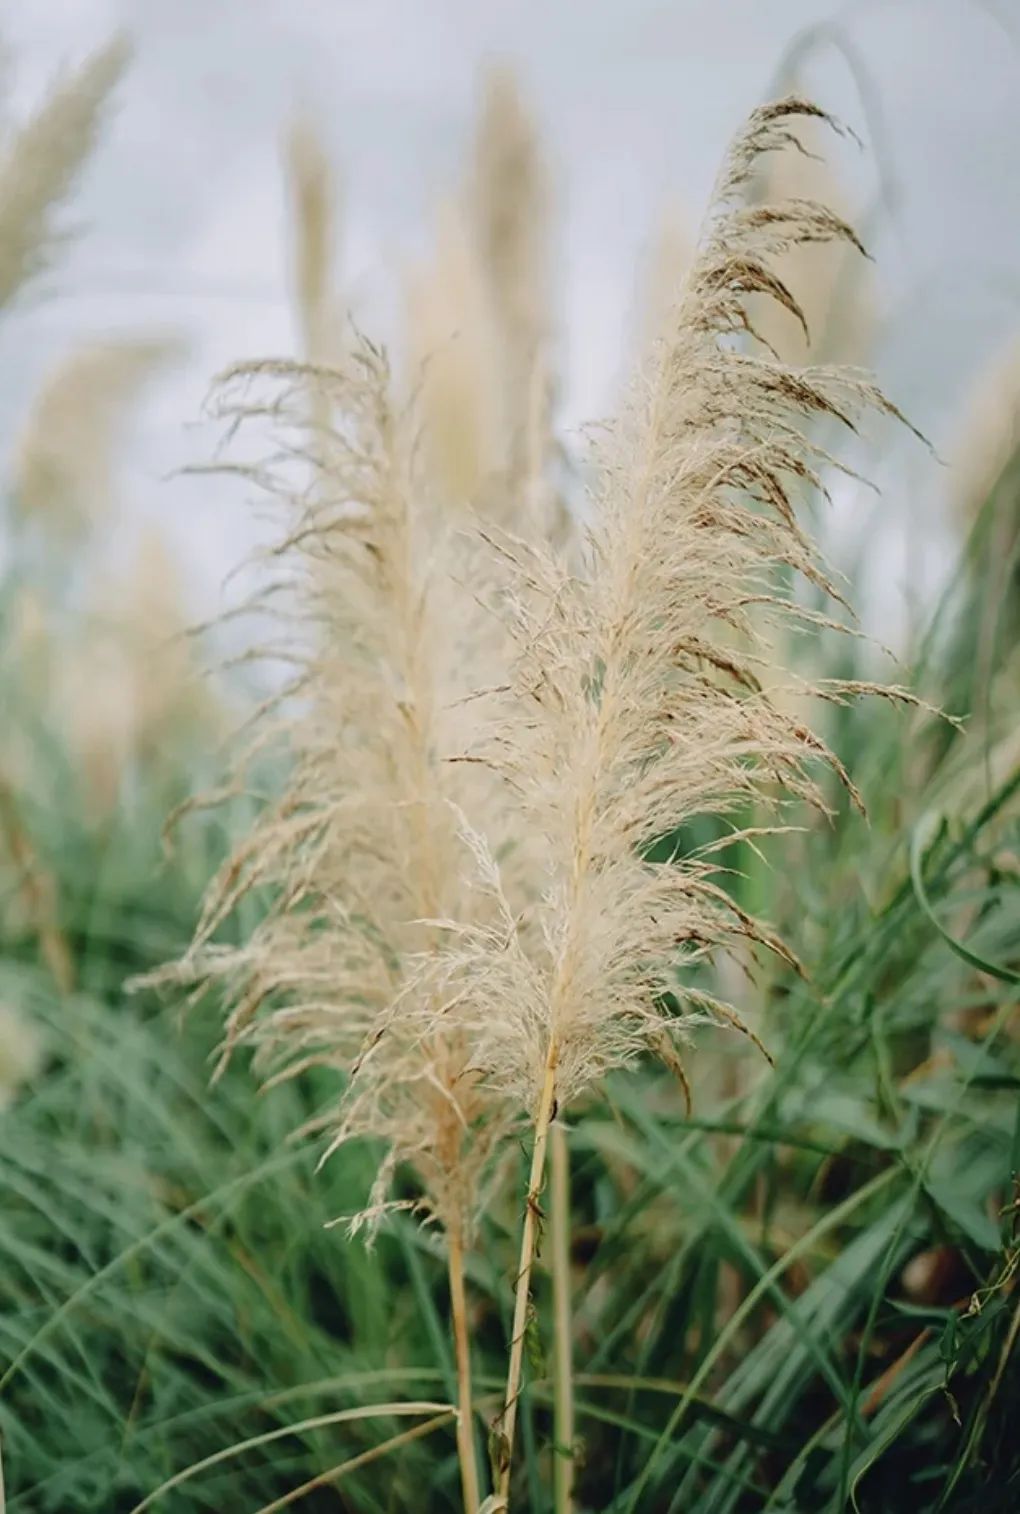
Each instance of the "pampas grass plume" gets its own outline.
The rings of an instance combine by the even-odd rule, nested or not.
[[[434,253],[430,262],[412,275],[408,288],[407,317],[410,375],[420,387],[423,442],[436,487],[454,509],[470,506],[488,507],[500,498],[497,485],[505,470],[508,447],[503,422],[503,378],[499,366],[499,336],[477,248],[459,205],[444,206],[438,219]]]
[[[653,358],[638,375],[621,415],[598,444],[585,577],[572,576],[552,556],[514,541],[503,546],[522,587],[516,603],[519,653],[508,712],[485,751],[521,800],[523,826],[549,839],[549,865],[530,933],[465,930],[449,954],[449,991],[472,1006],[476,1056],[490,1083],[531,1113],[534,1135],[502,1429],[499,1492],[507,1497],[530,1285],[550,1124],[555,1114],[612,1070],[647,1052],[663,1057],[686,1083],[680,1054],[691,1029],[706,1019],[749,1032],[737,1010],[700,985],[697,967],[717,951],[743,940],[793,958],[767,926],[741,910],[724,887],[716,846],[686,843],[691,821],[713,815],[740,834],[739,814],[752,801],[778,822],[788,801],[827,808],[817,767],[832,767],[857,799],[850,780],[818,737],[768,693],[760,676],[784,627],[817,622],[784,588],[786,575],[800,576],[837,601],[840,594],[793,511],[794,490],[819,486],[826,455],[810,437],[816,419],[852,424],[862,409],[899,413],[868,382],[829,368],[798,369],[753,350],[752,300],[771,301],[803,328],[805,314],[778,267],[796,248],[859,243],[852,229],[828,207],[802,198],[748,205],[748,187],[764,156],[798,145],[797,127],[830,120],[810,102],[793,97],[755,111],[725,161],[694,260],[669,313]],[[651,849],[669,835],[680,838],[668,863],[647,861]],[[855,690],[829,685],[828,697],[845,698]]]
[[[635,333],[637,362],[644,363],[660,338],[668,316],[675,302],[678,290],[689,268],[694,253],[693,238],[684,213],[680,206],[672,204],[666,208],[656,228],[646,256],[641,261],[637,289]]]
[[[53,89],[33,116],[7,139],[0,154],[0,305],[7,304],[28,281],[47,266],[58,238],[55,213],[72,189],[95,144],[106,102],[124,70],[131,52],[125,38],[119,35]]]
[[[232,433],[270,422],[270,462],[236,467],[268,497],[280,520],[262,606],[274,630],[268,653],[291,671],[288,680],[266,702],[250,757],[275,744],[287,754],[288,780],[279,800],[269,803],[210,887],[191,951],[161,977],[197,987],[220,985],[230,1005],[221,1066],[239,1045],[254,1048],[256,1066],[269,1084],[317,1067],[333,1071],[338,1095],[305,1130],[327,1132],[323,1161],[350,1139],[370,1135],[385,1149],[372,1193],[350,1227],[374,1229],[390,1208],[409,1208],[441,1224],[446,1235],[461,1407],[458,1429],[466,1508],[478,1507],[462,1263],[485,1169],[507,1121],[480,1077],[454,1004],[436,1015],[429,969],[442,943],[447,918],[485,923],[499,913],[500,901],[469,814],[495,832],[501,805],[489,771],[448,761],[465,747],[466,696],[491,676],[485,650],[493,624],[465,540],[426,486],[413,413],[397,408],[385,354],[354,336],[339,367],[325,368],[284,361],[244,365],[226,374],[215,390],[214,409]],[[237,947],[219,942],[218,929],[249,893],[269,889],[274,902],[252,933]],[[404,1163],[418,1176],[419,1198],[393,1203],[392,1175]],[[324,422],[307,445],[307,408],[310,394]]]
[[[187,610],[177,561],[161,529],[153,523],[144,530],[125,569],[97,576],[90,586],[90,601],[73,642],[68,646],[55,673],[55,702],[73,754],[87,803],[94,816],[108,816],[124,792],[125,781],[142,770],[155,781],[170,771],[174,758],[186,750],[209,746],[223,735],[223,716],[194,662]]]
[[[509,406],[508,427],[512,435],[523,427],[524,415],[513,413],[514,402],[527,392],[528,379],[542,348],[552,335],[549,313],[549,200],[548,180],[535,127],[514,74],[506,67],[492,69],[485,83],[474,149],[474,158],[465,198],[468,215],[489,289],[502,343]]]
[[[303,354],[310,363],[325,363],[336,354],[340,324],[336,313],[333,280],[339,240],[340,193],[332,165],[317,125],[308,116],[300,116],[293,122],[284,139],[283,156],[292,214],[292,258],[295,305],[301,332]]]
[[[679,858],[667,867],[642,860],[653,843],[700,815],[728,816],[752,797],[774,807],[781,794],[825,808],[814,768],[836,758],[763,690],[759,667],[773,659],[771,633],[813,617],[783,593],[781,573],[798,573],[838,600],[839,593],[792,511],[791,486],[816,483],[825,457],[804,432],[815,416],[850,422],[861,407],[892,408],[871,385],[831,369],[800,370],[733,345],[748,330],[747,297],[766,295],[800,320],[799,305],[772,265],[796,246],[856,239],[841,218],[818,204],[799,200],[750,207],[739,200],[761,155],[787,145],[798,119],[825,119],[816,108],[795,99],[756,112],[726,164],[697,256],[666,324],[656,354],[597,452],[596,519],[589,536],[587,578],[570,577],[550,555],[511,542],[504,548],[527,592],[518,598],[516,695],[489,753],[522,799],[526,825],[551,838],[554,863],[543,894],[540,960],[526,960],[512,941],[466,943],[462,971],[478,1001],[479,1056],[492,1079],[534,1109],[555,1047],[557,1097],[562,1105],[611,1068],[684,1029],[685,1017],[662,1017],[663,995],[678,991],[678,966],[693,967],[716,947],[746,936],[781,950],[766,929],[738,912],[720,886],[711,853]],[[687,1021],[728,1012],[690,988]]]
[[[36,396],[16,444],[13,462],[13,500],[22,521],[45,531],[49,538],[73,541],[89,533],[110,506],[114,491],[114,460],[132,412],[144,395],[145,387],[180,351],[178,343],[160,337],[100,341],[74,350],[55,367]]]

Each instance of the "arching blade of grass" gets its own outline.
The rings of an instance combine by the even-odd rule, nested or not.
[[[439,1428],[450,1423],[454,1415],[452,1411],[432,1417],[422,1424],[396,1434],[383,1443],[315,1476],[286,1494],[259,1509],[255,1514],[275,1514],[317,1488],[336,1485],[346,1474],[379,1460],[414,1441],[423,1438]]]
[[[445,1418],[454,1413],[451,1405],[430,1401],[396,1401],[391,1403],[372,1405],[329,1413],[280,1427],[227,1447],[176,1473],[131,1509],[130,1514],[142,1514],[168,1492],[201,1473],[235,1457],[289,1435],[300,1435],[309,1431],[335,1425],[364,1419],[438,1413]]]

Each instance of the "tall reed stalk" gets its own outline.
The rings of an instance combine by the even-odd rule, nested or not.
[[[575,1473],[575,1429],[572,1346],[572,1313],[570,1277],[570,1156],[566,1127],[556,1120],[550,1130],[550,1241],[553,1296],[554,1432],[554,1514],[572,1514]]]
[[[483,751],[513,787],[521,807],[521,826],[548,839],[540,902],[503,932],[465,930],[452,952],[459,1004],[474,1002],[476,1055],[491,1084],[529,1109],[532,1149],[523,1216],[504,1402],[497,1428],[498,1495],[508,1501],[552,1123],[567,1104],[608,1072],[650,1049],[684,1075],[679,1049],[693,1025],[711,1019],[756,1037],[734,1008],[700,984],[696,970],[717,948],[744,940],[794,961],[786,946],[723,889],[716,841],[693,849],[683,840],[696,816],[738,817],[725,843],[754,835],[738,818],[754,801],[774,828],[790,800],[827,808],[815,766],[830,766],[858,799],[838,760],[759,674],[773,664],[784,627],[835,624],[789,596],[786,580],[799,574],[840,603],[840,595],[794,513],[794,493],[820,483],[819,468],[828,462],[808,424],[818,415],[847,423],[863,408],[899,414],[870,383],[832,368],[799,369],[745,347],[754,336],[748,298],[764,295],[802,321],[799,304],[772,266],[795,245],[857,239],[837,214],[808,200],[748,206],[747,184],[762,155],[796,144],[796,122],[829,120],[809,102],[794,98],[755,111],[724,164],[695,259],[678,293],[652,361],[596,452],[595,521],[590,531],[585,576],[572,575],[553,555],[512,538],[496,542],[520,587],[512,605],[519,651],[503,717]],[[814,692],[838,702],[864,690],[864,685],[828,683]],[[665,835],[679,838],[669,863],[648,860]]]
[[[463,1227],[457,1224],[447,1235],[447,1256],[452,1328],[457,1372],[457,1443],[463,1501],[465,1514],[475,1514],[479,1506],[479,1482],[476,1458],[473,1404],[470,1334],[467,1313],[464,1260]]]
[[[533,1142],[520,1245],[520,1253],[515,1282],[515,1295],[510,1340],[509,1358],[503,1410],[498,1423],[497,1489],[502,1498],[508,1499],[518,1407],[522,1384],[522,1372],[531,1296],[531,1282],[543,1213],[541,1206],[548,1143],[554,1110],[556,1074],[556,1045],[551,1040],[548,1060],[533,1129]]]

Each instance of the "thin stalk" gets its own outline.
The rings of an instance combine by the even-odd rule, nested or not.
[[[399,1433],[384,1442],[361,1453],[319,1474],[270,1503],[261,1507],[255,1514],[274,1514],[295,1502],[309,1492],[325,1486],[334,1485],[347,1473],[379,1459],[394,1450],[432,1433],[436,1429],[449,1422],[450,1414],[444,1413]]]
[[[518,1270],[515,1287],[515,1303],[503,1410],[497,1421],[499,1435],[495,1470],[498,1494],[504,1501],[504,1507],[509,1508],[509,1490],[518,1401],[520,1397],[524,1346],[528,1325],[531,1280],[542,1215],[539,1200],[543,1186],[550,1125],[554,1114],[556,1069],[558,1058],[558,1048],[555,1040],[551,1040],[545,1068],[545,1074],[534,1124],[534,1142],[525,1209]]]
[[[575,1467],[574,1445],[575,1437],[571,1327],[570,1250],[570,1172],[567,1133],[562,1123],[553,1122],[550,1133],[550,1231],[554,1326],[554,1514],[572,1514]]]
[[[458,1223],[451,1228],[448,1237],[448,1273],[457,1373],[457,1399],[458,1407],[456,1433],[464,1509],[465,1514],[476,1514],[479,1507],[479,1484],[476,1460],[473,1416],[470,1347],[466,1309],[462,1226]]]

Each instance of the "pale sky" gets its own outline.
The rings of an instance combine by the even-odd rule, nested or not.
[[[886,386],[946,451],[961,394],[998,341],[1020,330],[1020,18],[1012,0],[882,0],[839,7],[817,0],[144,0],[24,0],[0,8],[0,31],[12,60],[5,113],[17,115],[59,70],[125,26],[136,38],[136,57],[71,217],[78,238],[39,296],[5,316],[1,329],[0,439],[7,442],[45,366],[77,341],[114,333],[179,332],[191,346],[189,360],[154,391],[139,420],[121,478],[126,510],[160,514],[188,556],[195,592],[207,599],[235,557],[245,528],[238,501],[212,498],[207,482],[162,478],[178,465],[207,456],[208,440],[193,426],[209,376],[230,359],[293,350],[286,286],[286,224],[279,166],[279,132],[299,104],[317,115],[344,185],[343,281],[367,330],[390,334],[404,272],[427,244],[437,201],[455,185],[467,148],[480,67],[490,58],[514,61],[542,127],[560,200],[557,272],[563,318],[566,424],[605,412],[620,378],[639,262],[667,205],[676,203],[695,225],[726,141],[750,106],[763,97],[793,39],[807,27],[837,23],[808,59],[804,78],[815,97],[850,123],[867,144],[844,165],[868,199],[882,182],[894,202],[871,237],[888,321],[877,363]],[[915,456],[885,479],[892,541],[898,520],[935,513],[941,478]],[[919,570],[893,549],[889,578],[900,587]]]

